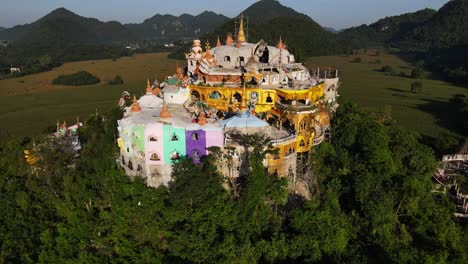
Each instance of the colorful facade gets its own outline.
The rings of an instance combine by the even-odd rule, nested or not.
[[[274,173],[295,181],[297,173],[301,173],[298,167],[298,160],[308,153],[312,147],[328,139],[331,134],[331,118],[338,105],[336,101],[339,79],[337,70],[308,69],[295,61],[294,55],[289,53],[285,44],[281,38],[276,46],[270,46],[262,40],[256,43],[248,43],[241,27],[235,39],[229,35],[224,46],[219,41],[213,49],[207,42],[204,51],[199,40],[194,40],[192,50],[186,55],[187,66],[185,71],[180,67],[160,85],[156,80],[152,88],[147,81],[146,94],[127,108],[123,119],[118,121],[120,134],[118,142],[121,151],[121,163],[128,175],[145,177],[150,186],[167,184],[171,178],[172,165],[184,157],[191,158],[195,164],[199,163],[201,158],[208,154],[208,148],[214,146],[219,147],[222,153],[219,158],[218,169],[225,177],[236,178],[243,174],[241,167],[244,149],[236,139],[235,135],[261,133],[270,138],[274,147],[278,149],[278,154],[267,156],[264,163],[270,173]]]

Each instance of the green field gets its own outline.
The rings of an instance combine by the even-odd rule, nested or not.
[[[413,78],[387,75],[379,70],[385,65],[391,65],[396,73],[404,72],[409,76],[414,66],[394,55],[382,52],[377,57],[375,51],[368,54],[361,54],[346,56],[328,56],[308,58],[307,67],[321,66],[323,70],[327,66],[339,68],[341,85],[339,93],[343,97],[373,110],[390,112],[400,125],[427,135],[435,136],[443,132],[450,131],[459,134],[464,133],[457,129],[457,122],[461,121],[452,110],[448,101],[454,94],[463,94],[468,95],[468,88],[461,87],[439,80],[423,79],[423,92],[415,94],[410,91],[410,84],[416,80]],[[362,58],[362,63],[353,63],[354,58]],[[378,59],[381,63],[375,63]],[[431,75],[427,72],[426,76]]]
[[[68,63],[49,72],[0,81],[0,137],[3,138],[7,135],[25,136],[38,134],[44,131],[47,127],[54,126],[57,120],[66,120],[69,124],[75,122],[77,116],[83,119],[97,110],[103,113],[117,104],[120,94],[125,90],[140,95],[144,94],[147,78],[155,79],[155,75],[161,81],[165,76],[175,73],[176,61],[167,59],[167,52],[157,54],[144,54],[113,60],[88,61]],[[430,135],[436,135],[451,128],[458,121],[456,116],[447,109],[448,99],[455,94],[467,94],[468,89],[436,80],[424,80],[424,87],[421,94],[410,93],[410,84],[415,80],[407,77],[390,76],[378,71],[383,65],[392,65],[396,72],[405,71],[408,75],[413,67],[392,54],[383,53],[378,56],[362,54],[350,56],[331,56],[310,58],[306,65],[311,67],[315,65],[337,67],[340,71],[341,85],[340,94],[351,101],[372,109],[390,111],[402,126]],[[56,86],[51,84],[53,79],[59,75],[74,73],[81,70],[88,71],[102,80],[100,84],[90,86],[74,87]],[[116,74],[121,74],[126,84],[119,86],[109,86],[106,82],[114,78]],[[362,63],[351,63],[356,56],[362,58]],[[378,59],[380,64],[374,63]]]
[[[177,61],[167,59],[167,52],[157,54],[145,54],[113,60],[88,61],[68,63],[51,71],[17,78],[0,81],[0,137],[4,138],[7,134],[21,136],[36,135],[44,131],[47,127],[55,126],[57,120],[66,120],[68,124],[73,123],[79,116],[82,120],[95,111],[104,112],[117,105],[121,93],[125,90],[138,96],[143,95],[145,91],[147,78],[153,80],[156,76],[160,81],[165,77],[174,73]],[[81,70],[85,70],[100,78],[102,83],[96,85],[75,87],[67,86],[56,86],[51,84],[53,79],[59,75],[74,73]],[[121,74],[126,84],[114,86],[107,85],[108,81],[114,78],[116,74]]]

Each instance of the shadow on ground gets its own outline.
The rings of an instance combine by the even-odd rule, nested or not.
[[[453,103],[449,101],[444,101],[427,98],[423,99],[424,103],[417,106],[415,108],[430,114],[436,119],[436,123],[440,126],[445,128],[455,133],[462,135],[468,133],[464,129],[463,118],[459,112],[457,107]]]

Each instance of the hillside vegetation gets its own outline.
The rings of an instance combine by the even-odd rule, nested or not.
[[[309,165],[314,168],[316,183],[314,200],[306,201],[287,193],[287,181],[265,172],[261,161],[272,149],[265,149],[267,139],[257,135],[245,136],[246,147],[250,147],[249,160],[250,173],[244,177],[237,199],[223,188],[223,179],[216,170],[216,149],[195,166],[191,160],[184,160],[175,165],[170,187],[148,188],[137,178],[133,183],[116,164],[115,123],[123,114],[117,109],[104,116],[92,114],[78,133],[84,148],[77,159],[63,152],[48,140],[36,138],[36,149],[27,141],[11,141],[0,148],[0,261],[28,263],[44,262],[53,263],[72,261],[87,263],[113,262],[202,263],[314,263],[324,261],[346,263],[420,263],[435,262],[467,263],[467,244],[465,233],[452,218],[453,209],[445,194],[432,193],[430,177],[436,165],[433,154],[426,146],[419,144],[415,135],[397,127],[389,120],[362,110],[355,105],[347,104],[341,106],[333,125],[336,131],[332,144],[324,143],[312,150],[313,158]],[[24,148],[30,148],[32,154],[40,160],[35,170],[30,170],[23,157]]]

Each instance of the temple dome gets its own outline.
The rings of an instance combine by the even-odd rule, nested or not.
[[[243,115],[237,115],[232,117],[228,119],[219,121],[222,127],[231,128],[238,128],[242,129],[251,128],[260,128],[269,127],[269,124],[255,116],[246,114],[241,114]]]
[[[142,108],[156,108],[161,107],[163,103],[163,99],[159,98],[159,97],[152,94],[146,94],[139,99],[138,102]]]

